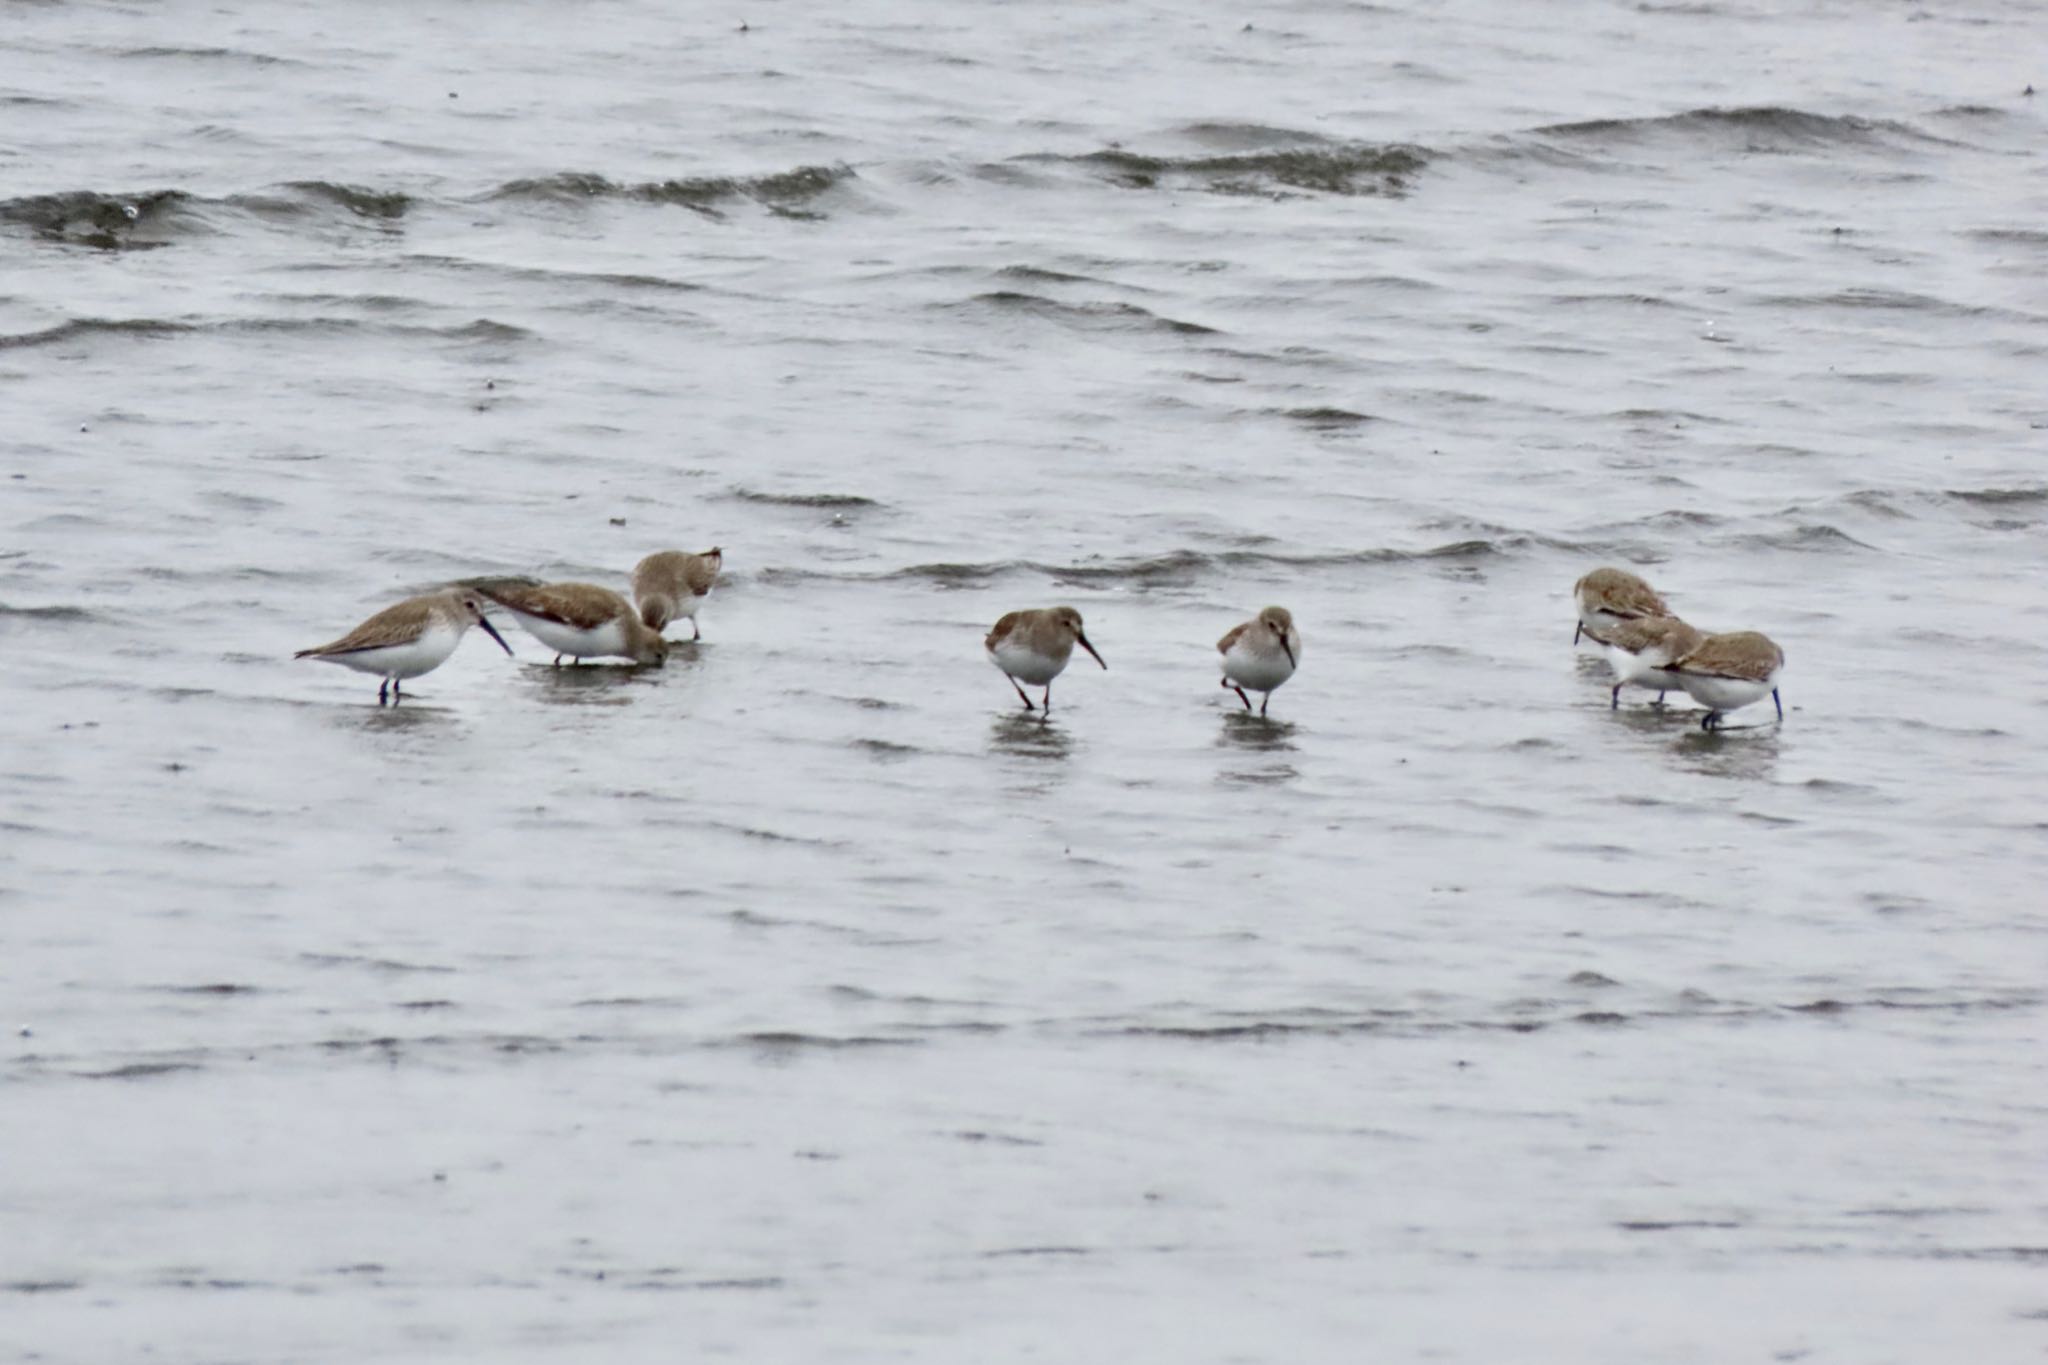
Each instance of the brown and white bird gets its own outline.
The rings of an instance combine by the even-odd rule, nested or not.
[[[1781,723],[1784,715],[1777,685],[1785,660],[1783,650],[1761,632],[1745,631],[1708,635],[1671,665],[1668,671],[1694,700],[1709,708],[1701,723],[1702,730],[1719,730],[1725,713],[1771,696]]]
[[[662,632],[671,621],[688,617],[693,627],[693,641],[701,638],[701,630],[696,619],[698,610],[715,584],[722,568],[722,550],[716,546],[698,555],[673,550],[654,553],[641,560],[632,573],[632,591],[642,620],[652,630]]]
[[[1045,609],[1014,611],[1001,616],[984,640],[991,661],[1010,678],[1027,710],[1035,709],[1022,684],[1044,686],[1043,707],[1050,712],[1050,682],[1065,669],[1077,642],[1106,670],[1106,663],[1085,636],[1081,614],[1069,605]]]
[[[473,589],[453,588],[408,599],[374,614],[344,636],[328,644],[296,652],[294,658],[310,658],[381,676],[378,703],[398,703],[402,681],[430,672],[451,655],[470,626],[478,625],[511,655],[513,651],[485,616],[482,598]]]
[[[531,585],[505,580],[478,585],[477,590],[511,614],[531,634],[557,652],[556,665],[566,655],[580,663],[583,658],[623,657],[641,665],[661,665],[668,659],[668,644],[657,631],[649,628],[620,594],[598,585],[576,582]]]
[[[1248,712],[1251,708],[1245,687],[1264,693],[1258,714],[1264,717],[1272,691],[1287,681],[1297,669],[1302,644],[1289,610],[1273,605],[1262,610],[1259,615],[1234,627],[1219,640],[1216,647],[1223,656],[1223,687],[1236,691]]]
[[[1575,583],[1573,592],[1578,614],[1573,644],[1578,644],[1582,634],[1604,645],[1609,630],[1625,621],[1653,617],[1665,617],[1673,615],[1664,600],[1644,579],[1628,571],[1611,567],[1601,567],[1587,573]]]
[[[1680,657],[1699,646],[1706,636],[1689,624],[1675,617],[1657,616],[1624,621],[1607,629],[1604,642],[1615,679],[1611,694],[1611,707],[1618,708],[1621,687],[1632,684],[1658,691],[1654,705],[1661,706],[1666,693],[1680,689],[1682,684],[1670,667]]]

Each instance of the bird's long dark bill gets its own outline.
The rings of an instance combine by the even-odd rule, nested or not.
[[[516,656],[507,643],[488,619],[480,616],[478,622],[481,628],[494,639],[509,656]]]
[[[1298,666],[1289,644],[1284,635],[1280,641],[1289,660],[1291,669]]]
[[[1084,636],[1077,633],[1077,642],[1106,670],[1108,665]]]

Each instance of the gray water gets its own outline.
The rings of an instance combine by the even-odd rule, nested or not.
[[[2044,1033],[2048,260],[2048,18],[2032,3],[1333,4],[192,5],[50,2],[0,11],[0,1356],[47,1361],[673,1360],[2008,1361],[2048,1349]],[[715,544],[728,575],[666,670],[562,669],[507,621],[516,664],[478,635],[391,710],[364,676],[289,658],[398,598],[475,573],[622,581],[643,553]],[[1705,736],[1690,705],[1609,711],[1604,662],[1572,644],[1571,581],[1601,562],[1635,566],[1702,628],[1766,630],[1787,652],[1785,721]],[[1040,725],[981,656],[980,635],[1008,609],[1078,605],[1111,671],[1079,661]],[[1294,610],[1307,650],[1262,724],[1217,687],[1215,638],[1268,602]]]

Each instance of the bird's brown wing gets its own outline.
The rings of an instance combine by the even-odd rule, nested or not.
[[[997,621],[985,639],[985,648],[992,650],[1018,627],[1026,615],[1024,611],[1014,611],[1005,614]]]
[[[595,629],[629,611],[628,604],[614,591],[594,584],[563,582],[530,587],[518,586],[500,586],[477,589],[492,600],[509,609],[582,630]]]
[[[700,597],[708,595],[715,583],[721,561],[706,555],[690,555],[685,557],[682,569],[684,582],[694,595]]]
[[[1748,681],[1764,681],[1783,665],[1783,653],[1773,642],[1755,632],[1738,632],[1730,634],[1709,636],[1697,647],[1673,665],[1674,671]]]
[[[330,656],[407,644],[419,638],[431,620],[431,599],[420,597],[400,602],[373,615],[344,636],[325,645],[298,651],[293,657]]]
[[[1239,624],[1231,629],[1218,641],[1217,646],[1219,653],[1227,654],[1234,645],[1254,623],[1249,621]]]
[[[674,596],[682,576],[682,561],[688,557],[678,551],[666,551],[648,555],[636,565],[632,577],[632,588],[636,599],[655,594]]]
[[[1616,646],[1632,654],[1660,645],[1667,647],[1677,656],[1699,647],[1704,638],[1696,629],[1675,617],[1652,616],[1626,620],[1596,638],[1600,643]]]
[[[1668,606],[1659,594],[1637,575],[1611,568],[1600,568],[1585,574],[1574,586],[1574,596],[1592,596],[1594,606],[1620,617],[1666,616],[1670,614]]]

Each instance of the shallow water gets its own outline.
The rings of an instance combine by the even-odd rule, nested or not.
[[[43,3],[0,16],[0,651],[1,1349],[31,1359],[667,1358],[1626,1361],[2011,1359],[2042,1348],[2043,935],[2048,296],[2038,10],[1875,11],[1851,4],[1091,6],[875,5],[698,16],[649,5],[357,12]],[[363,676],[289,659],[399,597],[477,573],[614,582],[651,549],[717,545],[728,573],[667,669],[563,668],[506,622],[518,663],[475,636],[392,710]],[[1704,736],[1690,707],[1608,709],[1605,663],[1571,646],[1570,582],[1605,562],[1637,566],[1701,627],[1764,629],[1786,648],[1786,722]],[[1010,608],[1077,604],[1110,669],[1079,659],[1040,724],[981,657],[980,634]],[[1263,724],[1216,686],[1215,638],[1269,601],[1294,610],[1307,650]]]

